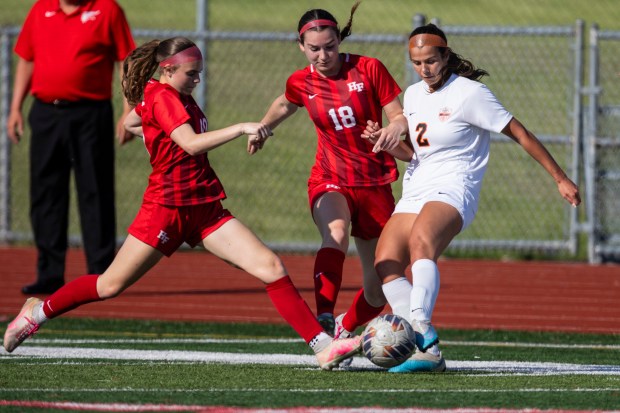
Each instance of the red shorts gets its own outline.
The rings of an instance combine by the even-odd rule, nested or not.
[[[328,192],[337,192],[342,194],[346,199],[350,211],[352,228],[351,235],[365,240],[378,238],[383,228],[392,214],[395,206],[395,202],[390,184],[364,187],[360,186],[350,187],[341,186],[336,184],[327,182],[315,183],[310,182],[308,188],[308,195],[311,212],[317,200],[324,194]]]
[[[234,218],[228,210],[224,209],[220,201],[191,206],[167,206],[149,202],[143,203],[135,219],[128,229],[129,234],[158,250],[169,258],[185,241],[193,248],[205,238],[219,228],[226,222]]]

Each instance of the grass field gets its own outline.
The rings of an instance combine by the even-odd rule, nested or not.
[[[487,331],[441,330],[442,346],[449,370],[442,374],[392,374],[373,366],[363,357],[356,357],[350,368],[327,372],[319,370],[310,351],[288,326],[272,325],[184,323],[79,319],[58,319],[47,324],[37,335],[10,355],[0,351],[0,398],[5,404],[0,410],[4,412],[40,411],[40,407],[29,409],[36,402],[63,402],[141,405],[154,404],[163,409],[171,405],[258,407],[283,408],[296,406],[462,408],[620,410],[620,335],[589,335]]]

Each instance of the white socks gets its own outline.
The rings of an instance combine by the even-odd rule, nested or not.
[[[383,285],[382,288],[385,296],[392,309],[392,312],[408,321],[410,320],[410,294],[412,290],[412,286],[406,277],[400,277]]]
[[[34,319],[35,322],[39,325],[43,325],[48,319],[43,310],[43,306],[44,302],[41,302],[41,303],[34,308],[33,307],[32,315]]]
[[[411,290],[410,299],[410,315],[406,318],[410,320],[430,321],[438,294],[440,283],[439,271],[435,262],[429,259],[421,259],[414,262],[412,269],[413,286]]]
[[[317,354],[326,348],[334,340],[326,332],[321,332],[310,341],[309,346],[311,347],[315,354]]]

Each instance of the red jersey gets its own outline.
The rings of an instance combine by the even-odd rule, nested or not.
[[[285,97],[293,104],[306,107],[318,133],[318,142],[315,163],[311,169],[310,182],[330,181],[343,186],[371,186],[391,183],[399,178],[395,158],[384,151],[377,153],[372,152],[373,145],[366,141],[361,136],[369,120],[382,123],[382,107],[394,100],[400,93],[401,89],[382,63],[377,59],[356,55],[344,54],[341,70],[336,76],[324,77],[318,74],[312,65],[293,73],[287,81]]]
[[[82,99],[103,100],[111,98],[114,63],[123,60],[135,46],[124,12],[114,0],[84,0],[74,13],[67,15],[60,9],[59,0],[38,0],[31,9],[23,25],[15,47],[15,52],[25,60],[34,63],[31,87],[31,93],[40,100],[50,102],[56,99],[75,101]]]
[[[144,94],[144,101],[135,108],[136,112],[142,119],[145,146],[150,156],[150,162],[153,168],[143,200],[165,205],[184,206],[203,204],[226,198],[223,187],[208,161],[207,153],[192,156],[186,152],[170,138],[171,131],[187,122],[197,134],[206,132],[208,127],[207,119],[192,97],[180,94],[170,86],[151,79],[147,84]]]

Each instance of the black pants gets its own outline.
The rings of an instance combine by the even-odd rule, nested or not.
[[[29,121],[32,132],[30,151],[30,216],[38,253],[37,276],[40,283],[64,283],[65,260],[68,243],[68,221],[71,169],[74,173],[84,249],[90,274],[101,274],[111,263],[115,254],[116,231],[114,190],[114,125],[111,101],[86,101],[57,105],[44,103],[35,99],[29,115]]]

